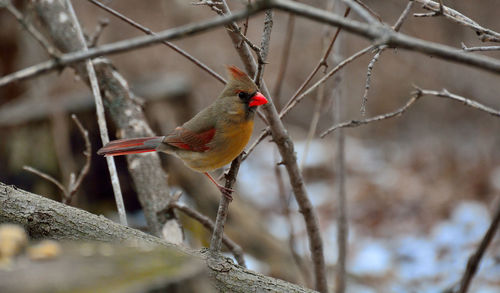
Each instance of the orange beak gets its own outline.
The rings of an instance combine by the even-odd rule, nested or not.
[[[263,96],[260,92],[257,92],[251,99],[249,105],[250,107],[257,106],[265,104],[269,103],[267,102],[269,101],[265,98],[264,94]]]

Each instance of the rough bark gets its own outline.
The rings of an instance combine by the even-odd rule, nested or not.
[[[159,238],[113,222],[101,216],[94,215],[85,211],[69,206],[17,188],[0,183],[0,223],[7,222],[20,224],[25,227],[31,237],[36,238],[50,238],[62,240],[92,240],[110,242],[117,242],[138,243],[167,246],[182,252],[190,254],[206,262],[209,269],[210,280],[217,289],[222,292],[314,292],[314,291],[277,279],[265,276],[241,267],[224,258],[215,259],[209,259],[209,254],[189,250],[181,246],[170,244]]]

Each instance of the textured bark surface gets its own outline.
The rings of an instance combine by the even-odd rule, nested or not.
[[[122,242],[134,244],[146,244],[167,246],[182,253],[187,253],[205,262],[208,268],[210,282],[221,292],[314,292],[314,291],[277,279],[273,278],[248,270],[236,265],[232,261],[221,256],[214,258],[208,253],[191,251],[181,246],[170,244],[159,238],[111,221],[101,216],[94,215],[85,211],[69,206],[17,188],[0,183],[0,223],[10,222],[22,225],[28,232],[30,237],[38,239],[45,238],[75,240],[92,240],[108,242]]]

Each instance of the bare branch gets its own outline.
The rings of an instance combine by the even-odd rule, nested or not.
[[[210,248],[211,252],[215,253],[219,253],[221,249],[221,245],[224,233],[224,227],[226,220],[228,212],[228,207],[231,200],[226,196],[221,196],[221,198],[216,218],[215,227],[214,227],[210,243]],[[226,180],[225,187],[231,189],[235,182],[239,169],[241,163],[241,159],[243,154],[241,154],[231,162],[231,166],[226,176]]]
[[[498,205],[493,218],[487,230],[475,252],[470,256],[463,276],[460,282],[458,293],[466,293],[473,278],[476,272],[480,262],[486,250],[493,239],[498,229],[500,221],[500,205]]]
[[[161,42],[186,58],[219,81],[224,84],[227,83],[225,79],[199,60],[177,46],[165,40]],[[158,35],[152,31],[148,28],[138,23],[124,15],[101,3],[95,0],[87,0],[99,7],[129,24],[149,35]]]
[[[362,120],[353,120],[340,123],[335,125],[324,132],[319,137],[323,138],[330,133],[340,128],[355,127],[373,122],[379,121],[395,117],[402,114],[422,96],[417,94],[412,97],[404,106],[392,112],[366,119]]]
[[[365,90],[362,99],[361,110],[360,110],[363,117],[366,113],[366,107],[368,100],[368,93],[370,88],[372,71],[374,66],[381,54],[388,46],[382,46],[377,49],[377,51],[370,62],[368,66],[366,79],[365,86]],[[408,16],[411,9],[413,7],[414,1],[410,0],[402,13],[392,28],[396,32],[400,30],[401,26]]]
[[[75,181],[70,183],[68,187],[68,194],[67,203],[71,202],[74,195],[78,189],[82,182],[84,178],[88,173],[90,169],[91,157],[91,146],[88,134],[88,131],[84,128],[79,120],[76,115],[72,114],[71,117],[77,125],[79,130],[83,137],[85,142],[85,151],[82,153],[86,156],[86,161],[84,167],[82,168]]]
[[[467,47],[463,42],[462,45],[462,49],[467,52],[480,51],[496,51],[500,50],[500,46],[489,46],[471,47]]]
[[[100,19],[96,28],[93,34],[89,36],[88,41],[88,46],[91,47],[95,47],[100,37],[104,31],[104,30],[109,24],[109,19],[105,18],[104,19]]]
[[[278,73],[273,92],[274,101],[277,108],[279,109],[279,102],[284,78],[288,63],[293,35],[295,24],[295,15],[291,13],[288,16],[287,29],[285,35],[285,40],[283,46],[283,50],[281,54],[280,53],[281,59]]]
[[[202,214],[194,209],[182,203],[175,199],[173,199],[169,204],[169,208],[174,208],[181,211],[188,216],[194,219],[204,226],[208,231],[213,232],[215,226],[213,222],[206,216]],[[246,267],[244,256],[243,252],[240,246],[227,236],[228,235],[222,234],[222,242],[231,252],[240,266]]]
[[[448,19],[465,26],[470,28],[476,32],[482,42],[500,42],[500,33],[487,28],[483,27],[473,20],[469,18],[461,13],[455,10],[443,5],[441,1],[439,3],[434,1],[428,0],[413,0],[423,5],[423,8],[434,12],[430,14],[419,14],[413,15],[419,17],[442,15]]]
[[[85,63],[93,95],[95,100],[98,123],[102,144],[104,145],[109,142],[109,138],[107,128],[101,94],[99,87],[99,82],[98,82],[94,67],[91,60],[87,59]],[[127,225],[127,219],[117,172],[113,157],[110,156],[106,158],[110,175],[116,203],[121,224]],[[67,8],[78,38],[84,53],[88,50],[83,33],[70,0],[65,0]]]
[[[421,89],[415,86],[416,90],[413,94],[413,97],[402,107],[392,112],[376,116],[368,119],[360,120],[352,120],[337,124],[333,126],[321,134],[320,137],[322,138],[332,132],[340,128],[352,127],[356,127],[373,122],[379,121],[395,117],[402,114],[411,106],[421,97],[426,95],[437,96],[435,97],[445,98],[460,102],[467,106],[471,107],[489,114],[496,117],[500,117],[500,111],[489,107],[482,104],[474,100],[468,99],[458,95],[450,93],[445,89],[438,91],[429,90]]]
[[[353,10],[362,18],[367,22],[370,24],[375,24],[381,22],[380,16],[379,18],[378,16],[378,20],[374,17],[375,13],[367,6],[362,2],[361,1],[347,0],[342,0],[345,4]]]
[[[66,188],[57,180],[53,177],[47,174],[29,166],[23,166],[23,169],[27,171],[31,172],[51,182],[57,186],[63,193],[64,195],[66,192]]]
[[[487,113],[491,115],[496,117],[500,117],[500,111],[489,107],[482,104],[474,100],[463,97],[449,92],[445,89],[438,91],[428,90],[419,88],[415,86],[417,95],[430,95],[438,97],[445,98],[457,101],[462,103],[465,105]]]

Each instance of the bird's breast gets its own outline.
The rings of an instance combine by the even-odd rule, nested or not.
[[[177,155],[191,168],[198,171],[203,172],[214,170],[222,167],[228,164],[240,154],[248,143],[253,131],[253,119],[238,123],[223,123],[217,127],[213,139],[209,144],[210,149],[204,152],[181,152]]]

